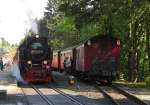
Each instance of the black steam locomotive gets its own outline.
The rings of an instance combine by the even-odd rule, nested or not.
[[[49,46],[48,41],[46,37],[40,37],[39,35],[35,35],[27,38],[22,42],[18,48],[18,64],[20,71],[20,73],[23,79],[28,82],[35,82],[39,81],[46,82],[52,81],[53,79],[51,71],[51,67],[52,55],[51,47]]]

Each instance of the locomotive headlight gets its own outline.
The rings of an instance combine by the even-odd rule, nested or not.
[[[37,38],[39,38],[39,35],[34,36]]]
[[[46,65],[48,63],[47,60],[45,60],[42,62]]]
[[[26,62],[29,64],[33,64],[32,63],[30,60]]]
[[[89,40],[88,39],[87,43],[90,47],[91,44],[91,41]]]
[[[119,47],[120,43],[120,40],[117,40],[117,44]]]

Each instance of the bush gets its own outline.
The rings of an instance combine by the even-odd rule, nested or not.
[[[146,80],[146,87],[149,88],[150,88],[150,77],[147,77]]]

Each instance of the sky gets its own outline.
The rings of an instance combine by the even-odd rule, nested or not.
[[[46,5],[47,5],[47,0],[0,0],[0,38],[2,37],[11,44],[19,43],[20,41],[24,36],[25,32],[31,28],[34,30],[32,31],[37,31],[36,28],[36,24],[34,20],[35,18],[39,19],[43,17]]]

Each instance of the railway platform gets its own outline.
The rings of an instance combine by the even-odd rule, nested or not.
[[[22,102],[23,101],[22,98],[22,94],[21,90],[17,87],[16,82],[15,76],[14,78],[11,74],[11,73],[10,69],[6,69],[8,70],[0,71],[0,105],[23,105]]]

